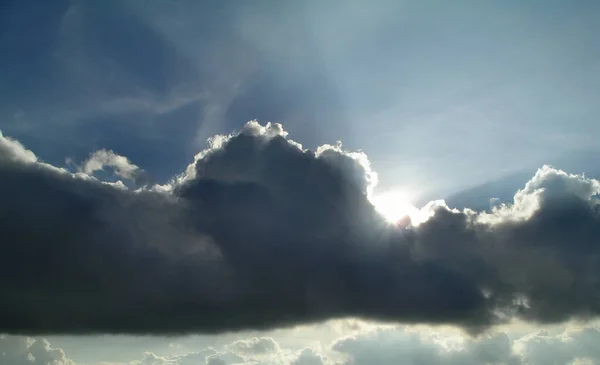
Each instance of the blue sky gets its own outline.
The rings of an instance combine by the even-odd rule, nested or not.
[[[3,53],[0,113],[4,133],[20,139],[45,160],[60,164],[68,157],[79,161],[98,148],[109,148],[129,158],[162,181],[182,169],[210,136],[238,129],[248,120],[281,121],[294,139],[311,148],[340,140],[349,148],[365,150],[379,175],[382,187],[402,186],[426,197],[443,195],[523,170],[529,174],[545,162],[577,173],[591,168],[581,157],[598,152],[594,136],[599,132],[597,94],[600,81],[597,10],[596,1],[561,2],[557,1],[463,1],[459,4],[440,1],[378,1],[367,4],[360,1],[338,2],[204,1],[195,3],[182,1],[55,1],[51,3],[28,0],[5,2],[2,18],[0,45]]]
[[[47,272],[78,288],[75,278],[97,278],[86,268],[103,264],[77,251],[82,260],[64,264],[72,242],[84,243],[94,255],[126,258],[116,263],[106,283],[133,267],[114,287],[138,283],[142,294],[154,281],[192,290],[182,294],[182,301],[217,285],[197,278],[212,272],[227,285],[230,277],[202,261],[193,266],[177,249],[170,253],[190,266],[163,277],[148,269],[154,256],[134,245],[137,241],[184,242],[183,251],[196,258],[197,241],[225,252],[236,271],[266,285],[282,303],[295,295],[296,275],[305,275],[327,310],[348,302],[358,302],[335,313],[364,315],[363,320],[319,314],[305,318],[291,309],[263,330],[253,321],[249,330],[234,332],[247,324],[232,320],[232,333],[174,336],[167,322],[149,330],[155,336],[139,336],[144,327],[133,323],[133,336],[104,334],[96,316],[88,324],[93,336],[73,337],[78,327],[55,327],[60,320],[1,327],[12,335],[0,337],[0,354],[16,365],[28,364],[31,353],[38,365],[205,365],[258,364],[263,365],[420,364],[548,364],[549,357],[561,363],[600,363],[598,321],[581,321],[600,314],[596,292],[600,251],[594,238],[600,229],[597,204],[600,170],[597,166],[600,105],[600,3],[596,1],[388,0],[305,0],[301,1],[243,0],[4,0],[0,5],[0,203],[0,217],[8,217],[0,229],[15,246],[0,263],[0,278]],[[372,171],[378,174],[376,192],[401,191],[419,208],[431,200],[445,198],[449,204],[431,203],[422,209],[426,217],[407,233],[373,217],[360,199],[343,195],[369,184]],[[407,305],[393,290],[407,286],[407,279],[385,271],[400,250],[381,253],[390,240],[420,244],[417,258],[433,265],[405,273],[436,294],[419,301],[424,290],[409,291],[419,298]],[[491,325],[479,306],[486,288],[494,288],[493,309],[503,305],[527,312],[476,338],[447,326]],[[12,285],[4,298],[15,306],[1,319],[18,318],[20,308],[38,309],[37,304],[15,305]],[[12,336],[23,328],[49,331],[44,339]],[[355,293],[381,293],[385,305],[353,298]],[[439,297],[450,308],[443,320],[430,313]],[[156,183],[140,193],[115,184],[120,178],[130,187],[142,181]],[[343,272],[353,277],[339,293],[329,287]],[[21,280],[46,293],[62,283]],[[40,166],[41,175],[34,178],[13,166]],[[290,139],[313,151],[325,144],[331,145],[306,158]],[[231,134],[222,145],[206,145],[209,137]],[[508,205],[484,213],[495,196]],[[261,206],[265,189],[281,198]],[[290,242],[283,250],[271,252],[275,240]],[[53,167],[66,168],[74,183],[58,174]],[[381,246],[345,246],[361,239]],[[173,196],[189,203],[196,211],[171,202]],[[374,322],[399,315],[401,324]],[[56,226],[83,233],[76,240]],[[191,283],[168,280],[192,273]],[[415,313],[395,312],[418,302]],[[482,295],[470,297],[473,282]],[[18,266],[29,249],[35,254]],[[255,146],[262,143],[271,147],[266,153]],[[514,302],[521,293],[525,297],[523,306]],[[56,304],[58,316],[70,313]],[[63,246],[52,237],[67,237]],[[363,261],[356,252],[373,255]],[[452,207],[475,209],[458,213]],[[279,323],[299,325],[279,329]],[[486,246],[472,251],[469,244]],[[244,243],[257,242],[251,251]]]

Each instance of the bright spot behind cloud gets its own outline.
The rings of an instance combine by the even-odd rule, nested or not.
[[[371,199],[371,201],[378,212],[388,221],[394,223],[408,216],[412,219],[417,213],[418,209],[411,204],[408,195],[401,191],[393,191],[375,195]]]
[[[377,211],[387,222],[401,226],[408,226],[410,225],[415,227],[427,221],[435,212],[435,208],[440,205],[446,205],[442,202],[432,202],[421,208],[418,208],[411,203],[410,195],[401,190],[394,190],[381,193],[376,193],[369,199]]]

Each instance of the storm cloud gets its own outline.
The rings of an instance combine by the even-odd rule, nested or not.
[[[311,152],[289,138],[281,125],[250,122],[237,134],[212,138],[207,149],[199,153],[185,171],[166,184],[132,190],[123,184],[104,182],[83,172],[72,173],[42,162],[15,140],[0,136],[0,333],[131,333],[172,334],[270,328],[350,316],[407,323],[454,324],[475,331],[515,318],[543,323],[592,318],[600,314],[600,226],[598,204],[599,182],[579,175],[571,175],[548,166],[541,167],[523,189],[515,193],[513,201],[484,212],[451,209],[442,201],[432,202],[422,209],[429,218],[408,226],[391,224],[378,214],[368,199],[378,179],[364,153],[344,151],[341,146],[323,146]]]

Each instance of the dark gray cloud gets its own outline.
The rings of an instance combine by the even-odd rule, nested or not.
[[[599,219],[596,195],[600,190],[599,182],[545,166],[515,195],[513,202],[485,212],[451,210],[441,201],[426,206],[432,215],[427,221],[407,228],[391,225],[376,213],[367,196],[377,179],[364,154],[344,152],[339,146],[324,146],[311,153],[289,139],[280,125],[249,123],[236,135],[214,137],[208,149],[197,155],[194,162],[168,185],[133,191],[120,184],[106,183],[82,173],[72,174],[43,163],[16,141],[0,137],[0,230],[2,250],[0,257],[0,333],[167,333],[212,332],[281,326],[348,316],[412,323],[451,323],[476,331],[514,317],[540,322],[556,322],[574,318],[590,318],[600,313]]]

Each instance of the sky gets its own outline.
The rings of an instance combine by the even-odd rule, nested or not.
[[[0,4],[0,239],[0,361],[1,365],[149,365],[578,364],[599,364],[600,263],[600,170],[597,165],[600,76],[600,5],[597,1],[387,0],[366,1],[182,0],[6,0]]]

